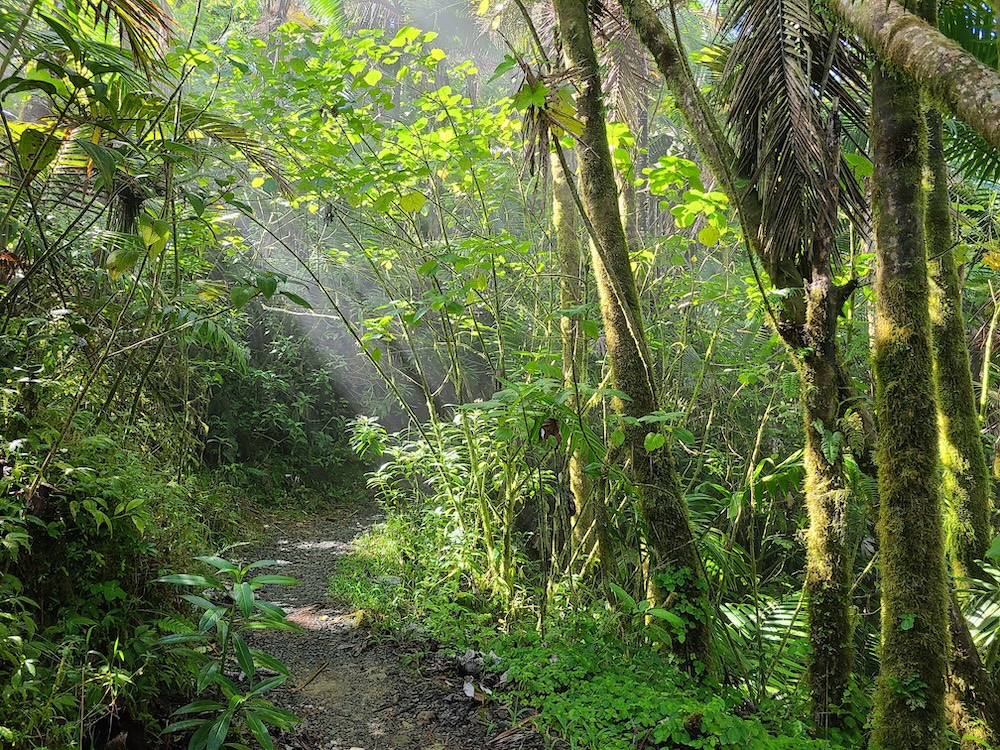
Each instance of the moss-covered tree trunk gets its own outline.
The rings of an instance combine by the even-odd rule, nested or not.
[[[829,729],[842,727],[852,666],[851,632],[852,628],[849,606],[850,568],[847,550],[847,524],[849,491],[845,483],[843,457],[837,437],[839,402],[836,336],[836,321],[843,299],[843,290],[832,283],[828,265],[825,273],[817,270],[806,289],[806,320],[803,328],[802,355],[797,361],[800,376],[805,435],[804,456],[806,502],[809,514],[805,587],[811,652],[809,682],[814,724],[825,735]]]
[[[930,290],[930,313],[938,410],[939,434],[943,472],[943,490],[947,521],[948,551],[956,575],[967,575],[978,567],[975,561],[982,559],[991,539],[989,515],[990,495],[990,477],[982,445],[963,318],[961,288],[953,245],[941,114],[932,108],[927,112],[929,172],[932,182],[928,195],[926,215],[926,233]]]
[[[560,277],[560,305],[563,310],[574,310],[583,303],[582,283],[583,261],[577,216],[572,190],[568,182],[574,176],[565,174],[559,154],[553,153],[550,159],[553,185],[553,225]],[[595,545],[597,536],[593,527],[595,516],[592,504],[592,482],[583,469],[589,461],[585,453],[587,447],[580,441],[568,443],[568,481],[575,508],[571,536],[575,559],[586,561]],[[561,315],[560,326],[564,387],[575,390],[585,379],[585,347],[581,327],[582,313]],[[567,403],[573,409],[580,408],[579,399],[574,395]]]
[[[614,409],[632,423],[626,426],[625,450],[639,495],[651,561],[650,591],[660,604],[669,598],[685,608],[689,628],[683,643],[676,644],[683,658],[711,666],[711,639],[703,571],[693,537],[688,514],[669,444],[651,452],[645,449],[644,438],[649,428],[633,422],[658,410],[650,359],[638,296],[617,201],[615,177],[609,149],[597,61],[592,39],[587,0],[555,0],[556,19],[570,68],[578,73],[577,114],[583,125],[579,146],[581,196],[591,235],[592,258],[614,387],[627,395],[628,399],[616,399]],[[665,576],[671,577],[669,589],[664,588]]]
[[[945,562],[943,524],[939,490],[939,461],[928,305],[929,295],[923,227],[923,170],[926,163],[926,133],[918,89],[910,78],[888,72],[879,64],[874,73],[871,141],[874,166],[873,201],[876,247],[874,370],[876,389],[880,507],[879,527],[882,611],[881,667],[875,702],[873,745],[880,750],[938,750],[945,747],[945,678],[949,647],[948,617],[949,593]]]

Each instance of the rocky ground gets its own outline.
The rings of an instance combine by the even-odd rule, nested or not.
[[[456,656],[439,652],[434,643],[407,641],[409,646],[371,637],[358,615],[342,603],[329,600],[326,583],[337,558],[351,553],[352,541],[378,520],[378,510],[370,504],[331,513],[328,517],[273,522],[266,527],[270,541],[239,551],[244,560],[272,559],[279,563],[265,572],[294,576],[302,583],[297,586],[266,587],[261,595],[283,607],[304,632],[258,631],[253,642],[291,667],[292,679],[268,696],[304,719],[297,732],[280,737],[276,745],[291,750],[501,750],[541,748],[547,746],[523,718],[512,726],[506,711],[476,688],[477,661],[491,657],[469,653]]]

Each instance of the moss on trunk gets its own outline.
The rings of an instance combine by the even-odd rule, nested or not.
[[[809,677],[814,724],[825,735],[830,728],[841,728],[852,665],[851,633],[852,627],[849,611],[850,566],[847,557],[847,523],[849,492],[845,484],[842,453],[835,443],[839,404],[837,357],[835,341],[836,319],[840,304],[840,296],[827,275],[817,274],[806,292],[807,319],[804,328],[803,354],[798,359],[805,433],[804,462],[806,475],[805,490],[809,519],[805,589],[808,599],[809,635],[811,654]]]
[[[560,276],[560,303],[563,310],[577,309],[583,302],[582,281],[583,262],[577,217],[572,191],[567,181],[573,175],[566,175],[558,154],[553,153],[550,160],[553,185],[553,224]],[[567,444],[569,484],[575,507],[571,536],[576,560],[586,561],[595,545],[597,536],[592,528],[595,521],[591,479],[583,470],[589,461],[585,453],[585,445],[578,441]],[[581,313],[560,317],[563,378],[565,388],[575,389],[585,380],[585,350],[581,327]],[[575,396],[567,402],[570,408],[580,407]]]
[[[928,162],[931,181],[925,218],[930,289],[930,315],[934,357],[934,373],[937,397],[940,448],[943,471],[943,493],[947,522],[947,547],[956,575],[967,575],[976,570],[991,540],[989,516],[990,494],[990,478],[982,445],[961,305],[961,286],[953,248],[946,163],[944,156],[941,114],[933,109],[928,112]]]
[[[651,561],[650,590],[659,603],[676,603],[675,610],[684,613],[689,627],[682,644],[678,638],[675,646],[683,659],[712,667],[712,650],[704,576],[669,444],[651,453],[644,449],[645,428],[633,421],[658,410],[650,358],[642,320],[640,305],[617,200],[617,191],[607,136],[596,55],[593,47],[587,0],[556,0],[554,4],[560,36],[570,67],[578,73],[577,115],[584,127],[579,139],[580,187],[591,239],[591,252],[614,387],[627,395],[629,399],[615,399],[614,410],[634,423],[626,427],[625,451],[639,496]]]
[[[873,77],[872,148],[874,165],[873,198],[876,243],[875,320],[873,365],[876,387],[880,505],[879,525],[882,605],[881,667],[875,702],[873,745],[880,750],[937,750],[945,747],[945,677],[949,646],[947,610],[949,598],[939,486],[939,462],[928,304],[929,296],[923,228],[923,169],[926,162],[925,126],[918,91],[911,79],[894,76],[878,65]]]
[[[939,103],[962,120],[996,148],[1000,148],[1000,118],[996,115],[1000,107],[1000,72],[986,65],[912,12],[913,3],[887,2],[883,0],[825,0],[826,5],[837,18],[856,31],[882,62],[904,72],[913,79]]]

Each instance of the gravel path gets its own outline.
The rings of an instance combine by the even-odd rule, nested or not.
[[[437,655],[422,662],[419,675],[402,665],[400,648],[373,640],[345,605],[327,598],[327,581],[337,558],[352,552],[352,541],[378,520],[379,512],[372,504],[345,509],[333,517],[270,523],[265,530],[273,536],[269,542],[241,552],[245,560],[273,559],[279,564],[265,571],[296,577],[301,585],[264,587],[261,595],[283,607],[305,632],[260,631],[253,636],[254,645],[276,656],[291,668],[292,679],[269,697],[304,719],[295,735],[282,737],[276,745],[292,750],[502,750],[544,747],[537,736],[518,729],[504,731],[502,708],[481,706],[463,693],[464,677],[458,660]],[[494,727],[489,734],[485,724]]]

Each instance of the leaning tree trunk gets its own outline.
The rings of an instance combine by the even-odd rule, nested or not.
[[[875,700],[873,744],[880,750],[939,750],[945,748],[945,677],[949,646],[948,615],[949,598],[939,486],[939,466],[928,304],[929,296],[923,228],[922,178],[926,157],[925,127],[918,89],[911,79],[893,75],[879,64],[874,72],[871,140],[874,166],[873,201],[876,244],[875,321],[873,364],[876,388],[880,504],[881,620],[882,625],[881,668]]]
[[[820,236],[811,239],[821,247],[814,259],[809,278],[804,280],[793,258],[777,258],[762,251],[769,231],[782,230],[763,224],[761,198],[754,190],[737,187],[741,181],[752,181],[752,174],[735,174],[736,157],[674,41],[647,0],[622,0],[622,7],[641,40],[651,52],[707,164],[736,205],[747,242],[764,264],[772,283],[778,288],[806,289],[805,300],[797,294],[785,297],[774,321],[799,370],[805,433],[804,453],[806,502],[809,513],[806,584],[811,650],[809,681],[814,723],[822,730],[839,727],[846,703],[852,664],[852,626],[849,611],[850,567],[847,552],[847,510],[849,495],[843,472],[843,457],[839,449],[830,449],[845,404],[854,402],[841,397],[853,383],[841,364],[836,339],[837,317],[851,288],[833,285],[830,264],[836,226],[836,215],[817,223]]]
[[[651,361],[642,321],[640,305],[618,206],[614,171],[608,144],[597,61],[590,28],[587,0],[554,0],[558,27],[570,68],[578,72],[580,80],[577,101],[578,117],[584,125],[578,149],[582,200],[591,240],[592,257],[614,386],[629,398],[614,400],[614,409],[626,419],[624,451],[630,463],[632,478],[638,490],[651,562],[649,583],[653,598],[662,605],[667,599],[666,578],[670,579],[669,593],[690,611],[687,636],[676,646],[683,659],[710,667],[712,654],[705,579],[669,444],[649,452],[643,443],[648,428],[635,421],[658,410]]]
[[[825,0],[826,6],[839,20],[855,30],[881,61],[909,75],[918,85],[996,148],[1000,148],[1000,72],[982,63],[954,42],[894,0]]]
[[[553,225],[560,277],[560,305],[564,311],[576,309],[583,303],[582,284],[583,259],[578,231],[577,210],[574,204],[573,193],[568,181],[574,175],[565,173],[559,154],[554,153],[550,159],[553,185]],[[568,443],[568,481],[575,508],[571,535],[573,557],[586,563],[596,543],[595,516],[593,505],[591,478],[583,471],[588,462],[586,443],[582,440],[583,425],[579,424],[580,429],[571,431],[582,437]],[[585,378],[585,348],[581,325],[582,314],[578,312],[564,313],[560,319],[564,387],[576,391]],[[582,420],[580,399],[575,394],[567,403],[570,408],[576,410],[578,418]]]

